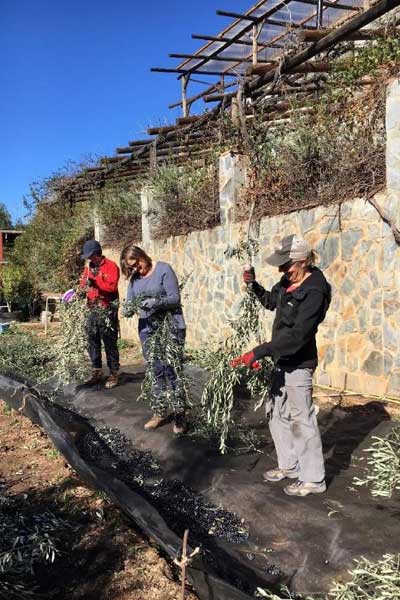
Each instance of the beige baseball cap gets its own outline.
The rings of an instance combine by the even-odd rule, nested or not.
[[[296,262],[307,259],[311,251],[311,248],[307,241],[302,237],[297,235],[291,235],[283,238],[275,248],[275,252],[265,260],[267,263],[273,266],[279,267],[290,261]]]

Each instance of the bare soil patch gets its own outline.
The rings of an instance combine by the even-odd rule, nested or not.
[[[58,545],[60,552],[53,564],[37,568],[30,583],[45,598],[61,600],[159,600],[180,600],[179,574],[174,566],[167,562],[140,532],[136,530],[131,522],[99,492],[89,489],[69,466],[54,447],[46,435],[26,418],[11,410],[6,403],[0,400],[0,487],[17,499],[19,509],[38,514],[48,510],[64,519],[70,527],[62,534]],[[186,600],[196,600],[197,596],[189,592]]]

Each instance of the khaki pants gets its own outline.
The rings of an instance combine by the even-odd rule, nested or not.
[[[321,439],[312,397],[312,383],[313,369],[305,368],[286,370],[278,368],[275,372],[271,388],[272,410],[269,426],[277,454],[279,469],[299,469],[299,479],[304,482],[319,482],[324,479],[325,473]]]

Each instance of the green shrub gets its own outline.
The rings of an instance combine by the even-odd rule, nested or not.
[[[0,352],[0,373],[14,377],[20,377],[29,379],[35,382],[44,382],[52,373],[52,369],[53,353],[51,347],[51,342],[41,339],[30,333],[20,332],[13,329],[8,333],[1,335]]]
[[[155,198],[162,206],[163,220],[157,225],[156,237],[161,238],[174,235],[183,235],[195,230],[203,230],[214,226],[219,223],[218,181],[215,157],[212,153],[202,165],[188,162],[185,166],[177,164],[172,161],[160,166],[148,182],[153,191]]]
[[[142,235],[141,222],[141,201],[139,192],[137,190],[137,183],[127,183],[108,184],[102,189],[96,192],[93,199],[94,210],[102,226],[102,241],[105,246],[114,247],[121,249],[128,242],[140,240]]]
[[[85,240],[93,236],[93,219],[90,206],[83,202],[72,207],[63,203],[50,205],[43,203],[38,203],[35,208],[35,212],[23,235],[16,240],[15,246],[10,258],[10,264],[22,270],[28,276],[30,285],[34,290],[49,291],[64,291],[76,280],[83,267],[80,255],[82,245]]]
[[[32,312],[32,308],[37,297],[34,288],[30,282],[28,274],[23,267],[11,263],[3,266],[1,272],[1,288],[4,299],[8,302],[12,309],[14,304],[17,308],[30,308],[30,312]]]

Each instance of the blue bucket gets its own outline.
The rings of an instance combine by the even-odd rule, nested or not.
[[[2,322],[0,322],[0,334],[2,334],[6,332],[10,327],[10,323]]]

